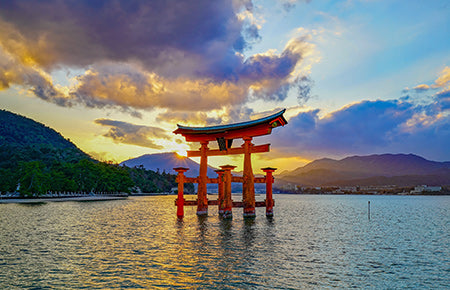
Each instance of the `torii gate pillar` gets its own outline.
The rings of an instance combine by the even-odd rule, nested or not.
[[[178,173],[176,180],[178,184],[178,197],[176,201],[177,209],[177,217],[179,218],[183,218],[184,214],[184,201],[185,203],[184,196],[184,186],[185,178],[184,173],[190,169],[182,167],[178,167],[173,169]]]
[[[254,181],[254,177],[252,169],[251,160],[251,147],[254,145],[251,143],[252,137],[243,137],[244,143],[243,145],[244,149],[244,155],[243,178],[243,199],[244,211],[243,213],[244,217],[255,217],[255,198]]]
[[[208,213],[207,187],[207,161],[208,141],[202,141],[201,143],[200,152],[201,156],[200,157],[200,165],[198,185],[198,196],[197,215],[207,215]]]
[[[276,169],[276,168],[267,167],[262,169],[266,174],[266,201],[265,199],[266,205],[266,216],[269,217],[273,217],[273,204],[274,206],[273,195],[272,184],[274,181],[272,174]]]
[[[223,165],[225,166],[220,166],[224,171],[224,201],[223,218],[232,218],[232,211],[233,203],[231,194],[232,194],[231,184],[232,182],[232,177],[231,170],[232,170],[237,167],[236,166],[230,165]]]
[[[217,170],[214,171],[218,174],[218,211],[219,215],[223,215],[225,211],[225,207],[224,188],[225,185],[224,180],[224,176],[225,170],[221,169]]]

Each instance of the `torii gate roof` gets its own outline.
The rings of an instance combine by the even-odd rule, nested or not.
[[[194,127],[184,126],[177,124],[178,128],[172,133],[183,135],[186,139],[186,141],[196,142],[203,141],[212,141],[221,138],[229,140],[239,138],[261,136],[270,134],[272,129],[279,126],[284,126],[287,122],[283,115],[286,109],[284,109],[277,113],[266,117],[255,120],[244,122],[224,125],[205,127]]]

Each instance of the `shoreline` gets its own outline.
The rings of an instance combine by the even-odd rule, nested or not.
[[[37,197],[31,198],[1,197],[0,200],[0,204],[38,204],[52,202],[66,202],[70,201],[77,202],[103,201],[120,200],[124,200],[130,197],[149,196],[177,196],[173,194],[149,193],[143,194],[120,195],[116,196],[78,196],[56,197]],[[318,193],[277,193],[275,194],[298,195],[348,195],[371,196],[377,195],[379,196],[383,195],[396,196],[446,196],[450,195],[449,193],[441,194],[366,194],[346,194]]]
[[[29,204],[35,203],[36,204],[40,203],[55,202],[59,202],[74,201],[78,202],[91,201],[98,201],[119,200],[128,199],[128,196],[121,195],[123,196],[94,196],[62,197],[54,197],[32,198],[10,198],[0,199],[0,204],[14,203]]]

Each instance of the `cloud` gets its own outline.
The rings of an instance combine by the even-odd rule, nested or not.
[[[448,89],[450,88],[450,67],[445,67],[440,73],[439,77],[438,77],[434,83],[434,84],[429,85],[425,84],[420,84],[414,87],[413,89],[417,92],[425,92],[431,89],[437,89],[441,88]],[[405,93],[409,91],[411,89],[406,88],[402,91]]]
[[[289,41],[281,54],[277,54],[272,51],[265,53],[253,55],[244,62],[239,74],[240,79],[249,84],[253,98],[281,101],[285,99],[290,88],[296,86],[297,79],[296,70],[303,56],[307,51],[312,49],[311,45],[306,42],[306,37],[295,37]]]
[[[170,62],[182,63],[193,58],[205,58],[204,64],[213,61],[210,48],[222,46],[221,54],[242,38],[241,31],[243,24],[236,16],[236,10],[249,8],[237,0],[234,6],[232,1],[186,1],[174,3],[161,0],[149,2],[135,0],[119,1],[99,1],[81,0],[76,2],[51,0],[43,2],[35,1],[26,3],[6,0],[0,3],[0,17],[8,26],[9,33],[5,36],[10,38],[2,41],[8,51],[22,44],[24,49],[35,62],[46,67],[62,64],[72,66],[85,66],[101,60],[123,61],[136,60],[156,70],[164,69],[165,63]],[[11,39],[11,34],[18,35]]]
[[[4,0],[0,2],[0,58],[9,57],[8,74],[0,72],[0,82],[4,90],[13,83],[29,87],[36,96],[62,106],[82,105],[95,108],[117,108],[135,115],[139,109],[167,108],[180,111],[219,110],[225,107],[242,105],[252,98],[277,101],[285,99],[289,90],[298,86],[298,68],[305,52],[310,49],[305,38],[293,38],[281,53],[270,52],[253,55],[244,60],[243,51],[260,38],[259,31],[260,27],[252,12],[253,6],[251,1],[207,1],[169,2],[160,0],[150,2],[133,0],[121,1],[60,1],[54,0],[25,2]],[[78,76],[76,84],[61,91],[49,76],[52,72],[62,68],[83,68],[86,72]]]
[[[311,97],[311,91],[314,84],[314,81],[308,76],[303,76],[297,78],[294,83],[296,85],[294,85],[297,89],[298,92],[297,97],[299,104],[303,104],[307,102]]]
[[[163,78],[155,74],[128,64],[110,64],[101,65],[88,71],[85,75],[79,77],[77,85],[71,93],[74,98],[89,106],[100,107],[110,105],[143,109],[162,108],[170,108],[174,110],[207,110],[220,108],[224,104],[237,104],[242,102],[247,98],[245,89],[234,83],[225,81],[221,82],[214,82],[208,79],[195,79],[181,78],[172,80]]]
[[[445,90],[440,92],[436,94],[436,104],[438,107],[438,111],[446,111],[450,110],[450,88],[449,90]]]
[[[450,86],[450,67],[445,67],[441,72],[439,77],[435,82],[435,86],[437,87],[441,87]]]
[[[63,95],[53,84],[51,77],[46,72],[34,67],[25,65],[3,50],[0,45],[0,90],[7,89],[12,85],[20,85],[25,86],[38,97],[44,100],[49,101],[61,106],[71,106],[70,100]]]
[[[328,156],[339,157],[356,154],[367,154],[391,152],[399,152],[420,154],[426,157],[440,159],[445,158],[450,159],[450,117],[444,110],[445,106],[435,106],[436,102],[428,105],[435,105],[434,110],[428,110],[427,106],[416,105],[406,101],[392,100],[364,101],[349,105],[322,117],[318,109],[300,113],[296,116],[291,118],[287,127],[274,130],[273,137],[274,143],[273,147],[278,153],[283,152],[287,155],[299,155],[311,158],[317,158]]]
[[[163,149],[164,147],[156,143],[155,144],[155,140],[162,139],[170,140],[170,138],[165,130],[160,128],[147,126],[137,125],[125,122],[107,119],[98,119],[93,122],[100,125],[110,127],[109,131],[102,136],[113,139],[115,142],[120,143],[135,145],[144,147],[156,149]]]
[[[202,126],[222,123],[220,118],[209,117],[205,112],[197,112],[175,111],[166,111],[168,112],[161,113],[157,116],[156,121],[161,122],[176,123],[185,125],[188,124],[196,124]]]
[[[425,84],[420,84],[422,85],[419,85],[413,88],[416,92],[425,91],[429,90],[430,88],[430,86]]]
[[[71,90],[71,98],[89,107],[119,106],[124,109],[131,108],[141,109],[168,108],[177,111],[202,111],[217,110],[232,106],[239,106],[248,101],[250,92],[254,98],[272,100],[285,100],[289,89],[299,89],[299,98],[306,102],[309,97],[308,87],[313,83],[306,77],[296,77],[296,70],[304,52],[311,48],[304,42],[303,38],[297,38],[290,41],[281,54],[277,54],[273,52],[255,55],[240,64],[235,69],[235,79],[218,79],[213,76],[209,78],[165,78],[134,64],[126,63],[106,63],[98,64],[77,78],[78,84]]]
[[[285,11],[288,12],[295,7],[297,2],[304,2],[308,3],[312,1],[310,0],[278,0],[282,6]]]
[[[244,106],[228,106],[219,111],[205,112],[198,112],[175,111],[171,110],[161,113],[157,116],[156,121],[160,122],[177,123],[182,125],[197,126],[209,126],[223,124],[227,124],[233,122],[240,122],[247,121],[254,116],[254,110]]]

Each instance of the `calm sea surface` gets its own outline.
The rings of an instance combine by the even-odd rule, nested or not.
[[[450,196],[376,196],[276,195],[275,217],[271,220],[267,219],[263,208],[257,208],[257,217],[252,220],[243,220],[242,209],[234,209],[233,220],[219,220],[216,207],[211,207],[208,218],[198,218],[193,207],[186,208],[184,221],[177,221],[174,196],[132,197],[126,200],[95,202],[58,202],[34,205],[12,204],[0,204],[0,288],[44,288],[95,288],[250,289],[353,288],[393,289],[397,288],[450,289]],[[368,219],[368,201],[371,201],[371,220]],[[257,200],[265,199],[262,194]]]

